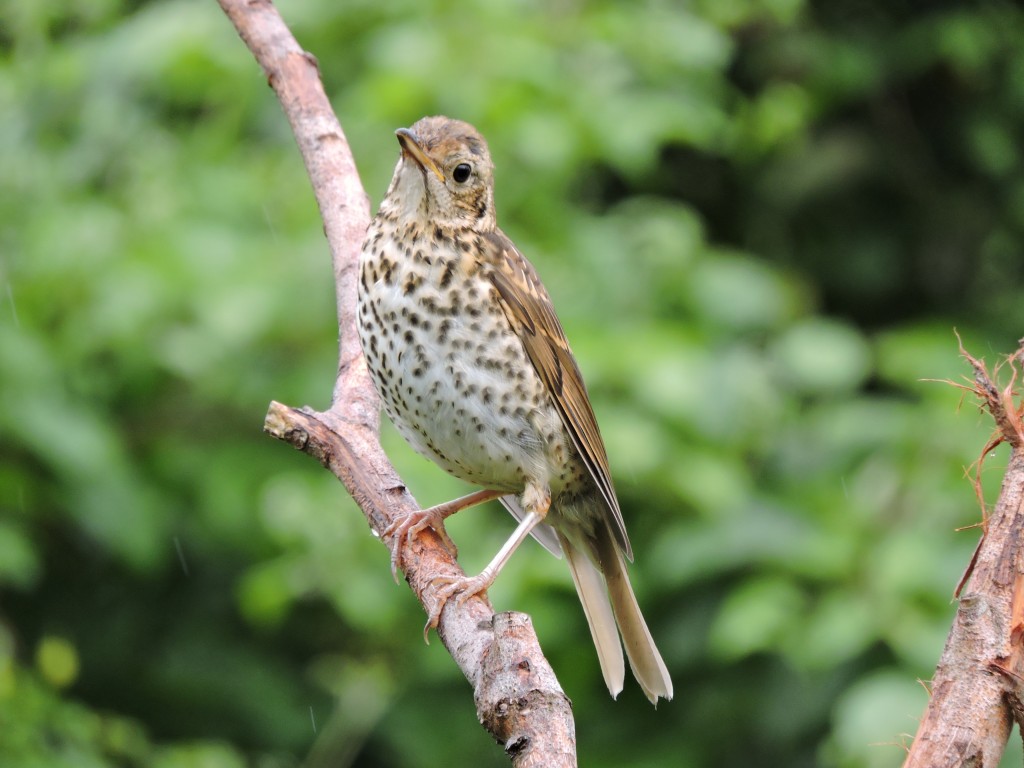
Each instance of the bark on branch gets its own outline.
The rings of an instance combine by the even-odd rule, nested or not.
[[[418,508],[379,444],[379,405],[361,353],[355,328],[356,278],[360,246],[370,218],[369,204],[344,134],[325,96],[314,57],[302,50],[269,0],[218,0],[260,65],[279,99],[293,130],[316,196],[333,258],[339,329],[339,365],[330,410],[323,412],[271,403],[265,422],[265,431],[318,459],[346,485],[378,538],[396,520]],[[473,687],[479,720],[505,749],[515,767],[576,766],[574,725],[570,705],[542,652],[528,616],[514,613],[495,614],[485,597],[472,597],[464,603],[449,600],[440,618],[437,634]],[[437,576],[465,575],[429,528],[408,545],[403,541],[384,541],[389,547],[401,546],[406,580],[426,609]]]
[[[1024,356],[1024,340],[1021,347],[1004,363],[1011,368],[1010,382],[1000,390],[982,362],[960,349],[973,368],[972,384],[965,388],[977,395],[996,423],[996,433],[983,451],[982,458],[1003,441],[1011,446],[1011,454],[996,507],[985,518],[982,537],[965,577],[956,616],[932,682],[931,697],[903,768],[952,768],[956,766],[996,768],[1015,720],[1020,725],[1024,716],[1024,449],[1021,406],[1014,403],[1014,387]]]

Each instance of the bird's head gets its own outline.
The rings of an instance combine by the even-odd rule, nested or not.
[[[397,130],[396,134],[401,147],[401,154],[385,202],[394,209],[401,220],[419,219],[437,226],[485,232],[493,231],[496,225],[493,196],[493,167],[486,143],[477,130],[467,123],[441,116],[423,118],[410,127]]]

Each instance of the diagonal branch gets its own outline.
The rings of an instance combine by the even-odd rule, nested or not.
[[[1009,443],[1012,451],[998,501],[985,523],[983,536],[969,568],[955,618],[931,686],[932,695],[903,768],[952,768],[956,766],[997,766],[1014,722],[1024,720],[1024,454],[1021,442],[1021,409],[1015,405],[1013,388],[1024,351],[1024,345],[1004,362],[1011,367],[1010,382],[1000,391],[982,362],[960,349],[974,371],[972,389],[992,416],[998,431],[983,453],[1001,442]]]
[[[344,134],[326,98],[314,58],[300,48],[270,0],[218,0],[259,64],[279,99],[292,128],[316,196],[333,258],[339,327],[339,366],[330,410],[321,412],[271,403],[264,430],[316,458],[343,482],[363,511],[374,534],[379,537],[394,522],[418,508],[385,455],[379,443],[379,405],[360,350],[355,326],[356,278],[361,242],[370,219],[369,204]],[[575,734],[570,704],[543,655],[528,616],[514,613],[495,614],[485,597],[476,596],[464,601],[447,601],[437,629],[443,643],[473,687],[479,720],[510,756],[514,766],[575,766]],[[390,547],[400,546],[406,580],[427,611],[434,592],[433,583],[439,576],[465,576],[432,530],[427,529],[410,541],[387,541]]]

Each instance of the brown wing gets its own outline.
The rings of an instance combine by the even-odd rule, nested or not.
[[[611,514],[613,534],[628,559],[632,562],[632,553],[611,478],[606,452],[581,374],[551,301],[534,268],[501,231],[485,236],[483,260],[492,268],[486,270],[502,301],[505,313],[524,346],[531,361],[547,388],[565,427],[584,462]]]

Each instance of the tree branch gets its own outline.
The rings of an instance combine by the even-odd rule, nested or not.
[[[983,534],[969,569],[953,625],[932,682],[931,697],[903,768],[952,768],[959,765],[992,768],[998,764],[1015,719],[1020,724],[1024,713],[1024,520],[1024,454],[1022,440],[1021,408],[1013,403],[1013,389],[1024,354],[1024,345],[1005,362],[1011,367],[1010,383],[1000,391],[982,363],[960,348],[973,369],[972,383],[968,388],[978,396],[997,424],[997,432],[983,451],[982,458],[1000,442],[1010,443],[1011,455],[996,506],[986,519]]]
[[[271,403],[264,426],[266,432],[316,458],[345,484],[365,515],[374,534],[381,538],[389,525],[418,508],[385,455],[379,443],[379,405],[359,346],[355,323],[356,277],[361,243],[370,219],[369,204],[344,134],[325,96],[314,57],[302,50],[269,0],[219,0],[220,4],[259,63],[277,95],[292,128],[316,196],[333,258],[340,340],[338,373],[330,409],[323,413]],[[575,766],[575,735],[570,704],[543,655],[528,615],[509,613],[495,615],[486,597],[474,596],[463,603],[451,599],[441,614],[437,633],[473,688],[479,720],[505,749],[515,767]],[[406,580],[426,610],[433,595],[433,582],[438,576],[465,576],[432,530],[426,529],[411,542],[390,541],[385,544],[401,547]]]

